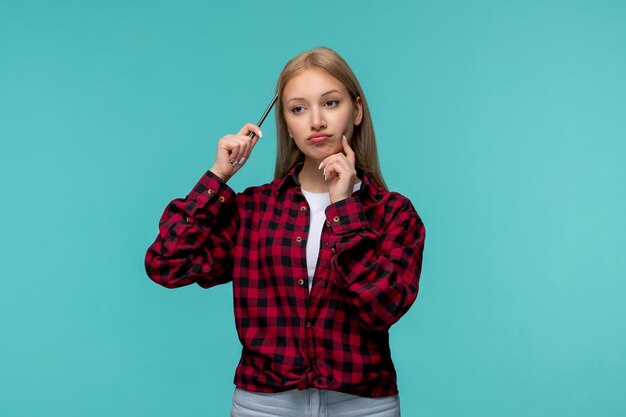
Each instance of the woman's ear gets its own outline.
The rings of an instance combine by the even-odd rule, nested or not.
[[[355,101],[354,105],[355,107],[354,120],[353,124],[356,126],[360,125],[361,121],[362,121],[363,111],[363,107],[362,100],[360,96],[358,96]]]

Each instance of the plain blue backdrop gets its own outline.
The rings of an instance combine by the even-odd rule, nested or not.
[[[274,84],[288,58],[321,44],[342,53],[359,77],[372,111],[383,172],[390,188],[409,197],[425,222],[427,234],[420,293],[416,304],[391,331],[392,352],[398,369],[403,416],[621,416],[626,408],[625,256],[626,4],[622,1],[317,1],[313,2],[105,1],[3,1],[0,5],[0,415],[10,417],[45,416],[226,416],[231,406],[234,371],[241,351],[234,327],[230,284],[206,290],[195,285],[170,291],[155,284],[145,274],[143,260],[146,249],[154,241],[161,212],[172,198],[184,197],[213,161],[217,139],[249,122],[256,122],[273,94]],[[275,150],[273,113],[263,126],[264,136],[245,167],[230,182],[236,191],[272,180]]]

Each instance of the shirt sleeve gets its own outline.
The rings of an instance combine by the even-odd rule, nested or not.
[[[155,241],[147,250],[145,258],[145,268],[148,276],[157,283],[168,288],[174,288],[196,283],[202,287],[206,288],[232,280],[233,256],[239,221],[235,192],[215,174],[208,170],[186,197],[172,200],[167,206],[159,222],[159,232]]]
[[[403,197],[389,203],[385,208],[385,228],[381,230],[373,230],[368,221],[359,197],[354,196],[329,205],[326,210],[326,217],[330,224],[332,245],[335,253],[331,260],[331,269],[335,284],[346,291],[346,295],[353,306],[364,327],[373,330],[387,330],[407,312],[417,297],[425,238],[425,228],[419,216],[408,199]]]

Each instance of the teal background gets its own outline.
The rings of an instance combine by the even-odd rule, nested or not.
[[[330,46],[344,56],[360,79],[373,114],[383,172],[390,188],[409,196],[426,224],[427,234],[420,294],[415,305],[391,331],[393,355],[398,369],[403,416],[622,416],[626,407],[625,259],[626,47],[626,4],[622,1],[466,1],[342,2],[74,1],[3,1],[0,5],[0,280],[0,416],[228,416],[240,347],[234,327],[230,284],[204,291],[196,285],[169,291],[150,281],[143,269],[144,252],[156,236],[159,217],[170,199],[184,197],[213,161],[217,139],[249,121],[256,122],[272,95],[277,75],[290,57],[318,45]],[[263,126],[264,136],[243,170],[230,181],[235,191],[272,180],[275,130],[273,113]]]

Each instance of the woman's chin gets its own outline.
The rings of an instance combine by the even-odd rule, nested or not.
[[[330,146],[332,144],[327,144],[330,145],[313,149],[309,149],[308,155],[312,158],[317,159],[324,159],[329,156],[338,153],[342,151],[342,148],[337,149],[336,146]]]

